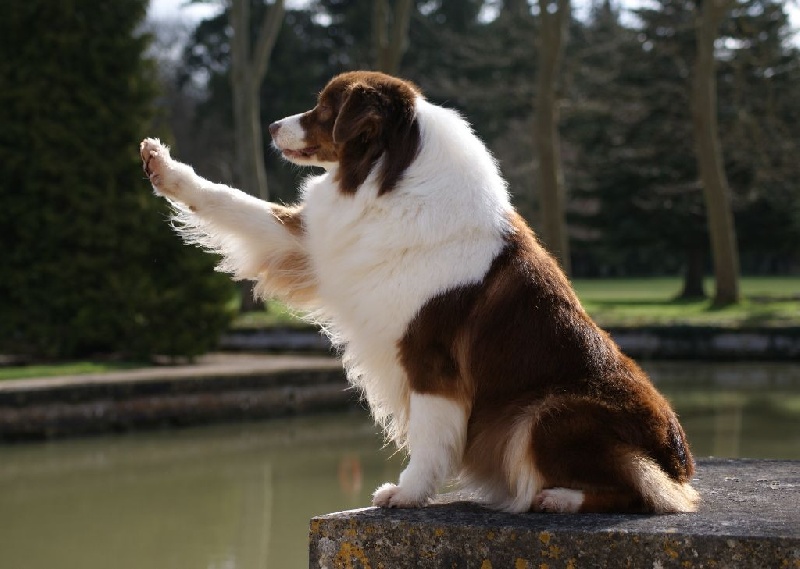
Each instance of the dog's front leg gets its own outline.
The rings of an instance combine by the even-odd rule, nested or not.
[[[387,483],[377,489],[373,497],[373,505],[384,507],[417,507],[425,505],[438,489],[460,466],[465,446],[467,423],[467,412],[464,404],[453,399],[436,395],[412,393],[410,399],[410,409],[407,439],[410,456],[409,463],[400,476],[398,485]]]
[[[157,193],[188,208],[194,215],[211,221],[224,230],[244,236],[255,235],[263,238],[263,233],[272,231],[273,227],[264,223],[264,219],[271,219],[275,214],[274,210],[281,207],[259,199],[239,190],[223,184],[216,184],[197,175],[191,166],[178,162],[170,156],[169,149],[157,139],[147,138],[140,145],[140,154],[145,172]]]
[[[201,192],[204,188],[213,184],[197,175],[190,166],[174,160],[170,155],[168,147],[162,144],[158,139],[149,138],[142,141],[140,145],[140,154],[144,170],[156,193],[187,206],[190,210],[195,211],[202,200]]]
[[[140,153],[145,171],[156,192],[170,199],[176,206],[176,227],[184,239],[221,255],[220,269],[233,274],[235,278],[257,280],[263,296],[277,295],[298,305],[311,306],[316,296],[316,278],[308,258],[304,237],[304,224],[301,206],[287,207],[265,201],[223,184],[215,184],[197,175],[192,168],[171,158],[168,148],[155,139],[145,139],[140,146]]]

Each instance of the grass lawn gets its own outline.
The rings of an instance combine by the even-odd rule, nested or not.
[[[306,327],[310,325],[302,320],[289,308],[279,301],[271,300],[267,302],[266,311],[241,313],[234,320],[233,327],[237,329],[258,328],[276,326],[301,327]]]
[[[712,307],[710,299],[687,301],[674,299],[681,287],[681,280],[677,278],[594,279],[576,279],[573,283],[586,309],[601,326],[648,325],[744,326],[749,325],[774,326],[800,326],[800,277],[745,277],[741,278],[742,302],[738,305],[719,309]],[[272,326],[304,326],[303,322],[299,320],[284,306],[277,302],[269,302],[268,311],[241,315],[235,321],[234,328],[246,328]],[[706,281],[706,292],[713,295],[713,278]]]
[[[0,380],[11,379],[20,379],[100,373],[145,367],[148,364],[129,362],[110,362],[79,361],[62,363],[16,366],[0,366]]]
[[[602,326],[637,325],[685,325],[734,327],[751,325],[768,326],[800,325],[800,277],[744,277],[740,280],[742,299],[740,304],[723,308],[714,308],[709,300],[678,300],[674,298],[680,290],[681,282],[678,278],[575,280],[574,285],[586,309]],[[708,294],[713,294],[713,279],[707,279],[705,289]]]

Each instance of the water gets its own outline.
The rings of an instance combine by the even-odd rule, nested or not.
[[[286,569],[307,567],[308,520],[312,515],[368,505],[370,492],[380,483],[397,478],[403,458],[385,447],[365,413],[353,413],[250,424],[234,425],[26,445],[0,447],[0,569]],[[656,364],[647,366],[657,384],[675,403],[696,455],[800,459],[800,370],[797,366],[753,364]]]

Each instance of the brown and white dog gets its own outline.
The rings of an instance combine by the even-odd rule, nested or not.
[[[699,497],[689,483],[695,468],[685,435],[672,409],[644,374],[587,315],[561,270],[510,204],[506,186],[490,153],[456,112],[429,103],[412,83],[373,72],[349,72],[333,78],[320,94],[314,109],[269,125],[275,147],[292,163],[323,167],[325,172],[304,181],[299,204],[290,207],[264,202],[238,190],[202,179],[188,166],[175,161],[159,141],[147,138],[139,147],[146,172],[156,191],[173,202],[183,238],[222,255],[221,269],[241,279],[256,279],[258,294],[282,298],[320,323],[341,351],[350,382],[360,389],[388,438],[409,452],[409,461],[397,484],[385,484],[375,491],[373,504],[386,507],[424,506],[442,484],[454,477],[492,506],[510,511],[587,512],[684,512],[694,510]]]

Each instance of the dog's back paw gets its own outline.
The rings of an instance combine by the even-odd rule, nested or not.
[[[555,513],[571,513],[578,512],[583,504],[584,498],[584,493],[579,490],[564,488],[549,488],[542,491],[535,496],[532,509],[535,511]]]

